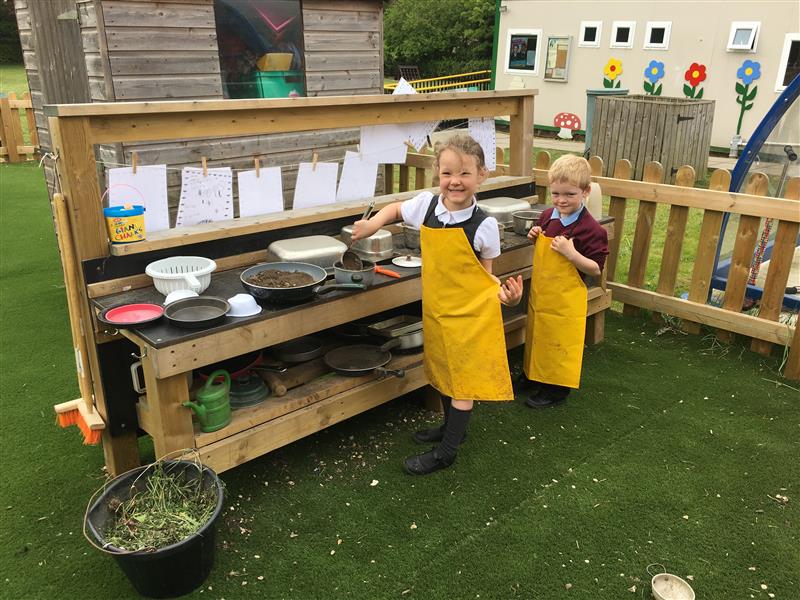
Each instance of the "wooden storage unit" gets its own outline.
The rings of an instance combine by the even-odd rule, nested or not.
[[[235,428],[248,426],[220,440],[195,433],[188,410],[180,405],[190,397],[185,373],[193,369],[332,326],[419,300],[419,278],[408,277],[349,296],[333,296],[324,302],[316,300],[283,313],[196,334],[166,345],[134,331],[108,332],[95,320],[95,311],[104,298],[132,290],[145,293],[152,282],[143,274],[146,264],[164,256],[198,254],[217,260],[219,272],[211,279],[221,279],[230,271],[265,260],[269,241],[314,233],[333,235],[363,212],[363,200],[158,232],[143,242],[110,248],[105,230],[94,150],[100,144],[154,142],[223,136],[252,136],[437,119],[511,115],[509,174],[489,179],[481,188],[486,194],[530,196],[532,192],[531,160],[534,89],[517,91],[423,94],[408,96],[363,96],[274,100],[119,103],[50,106],[46,108],[58,156],[57,171],[68,210],[79,277],[75,313],[87,345],[83,367],[91,376],[93,402],[104,421],[103,444],[108,471],[116,474],[138,464],[137,419],[153,437],[158,455],[203,443],[203,456],[222,471],[288,442],[425,384],[418,358],[406,357],[407,378],[376,381],[348,381],[350,387],[326,398],[310,393],[301,398],[312,398],[308,405],[286,404],[287,412],[278,416],[254,410],[253,421],[238,416]],[[531,252],[526,244],[508,251],[496,261],[496,271],[501,274],[529,271]],[[141,357],[147,391],[139,409],[128,371],[132,351]],[[415,191],[376,197],[376,211],[392,201],[413,196]],[[520,331],[525,317],[512,316],[508,335]]]
[[[591,133],[593,154],[602,158],[605,166],[603,175],[609,177],[617,161],[623,159],[630,161],[633,179],[642,180],[646,163],[655,161],[662,164],[667,183],[673,182],[675,174],[682,165],[691,165],[700,178],[706,173],[714,111],[714,101],[640,95],[627,96],[597,96]]]

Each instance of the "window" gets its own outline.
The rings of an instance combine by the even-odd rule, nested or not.
[[[214,0],[214,7],[220,66],[225,98],[267,98],[305,95],[302,24],[300,0]]]
[[[800,33],[790,33],[786,35],[779,65],[775,91],[782,92],[797,75],[800,74]]]
[[[506,51],[505,73],[520,73],[537,76],[539,67],[539,51],[541,43],[542,29],[509,29]]]
[[[755,52],[757,45],[760,26],[760,22],[732,22],[730,32],[727,48],[728,51],[740,51]]]
[[[633,48],[635,29],[636,23],[631,21],[615,21],[612,25],[612,30],[610,43],[610,47],[615,48]]]
[[[586,47],[599,48],[602,29],[602,21],[582,21],[580,25],[579,47]]]
[[[671,22],[648,22],[647,25],[643,48],[646,49],[657,49],[666,50],[669,48],[669,44],[671,29]]]

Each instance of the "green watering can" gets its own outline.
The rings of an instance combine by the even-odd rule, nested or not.
[[[224,370],[217,370],[210,374],[204,386],[197,392],[196,402],[188,401],[183,403],[184,407],[191,408],[197,416],[202,432],[211,432],[216,431],[228,425],[231,421],[231,411],[229,394],[231,383],[230,374]],[[224,378],[224,383],[214,383],[219,376]]]

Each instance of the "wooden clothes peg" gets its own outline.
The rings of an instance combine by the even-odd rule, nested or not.
[[[203,177],[206,177],[208,174],[207,164],[207,160],[206,157],[201,157],[202,171]]]
[[[134,151],[134,152],[131,153],[131,157],[132,173],[134,176],[137,172],[138,154],[138,153]]]
[[[315,150],[312,154],[312,172],[316,170],[316,168],[318,160],[318,154]]]
[[[255,169],[255,174],[257,178],[260,178],[260,160],[257,158],[254,159]]]

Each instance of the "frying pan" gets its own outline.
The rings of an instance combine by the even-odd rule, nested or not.
[[[377,346],[365,344],[344,346],[331,350],[325,354],[324,361],[327,366],[342,375],[351,376],[360,376],[375,372],[383,376],[390,374],[399,378],[404,377],[404,369],[392,370],[382,368],[391,360],[392,356],[388,350],[384,350]]]
[[[309,263],[295,262],[275,262],[258,264],[243,271],[239,277],[246,291],[259,300],[278,303],[288,303],[304,301],[311,298],[316,294],[322,295],[337,290],[366,290],[366,285],[356,283],[323,285],[327,275],[324,268]],[[257,274],[269,270],[291,271],[307,273],[313,278],[313,282],[305,285],[285,288],[260,286],[250,283],[248,279]]]
[[[171,303],[164,308],[164,315],[171,324],[186,329],[197,329],[206,328],[221,323],[230,309],[228,302],[221,298],[206,296],[184,298]]]
[[[249,375],[253,371],[285,372],[287,367],[269,367],[262,364],[262,358],[261,351],[254,351],[212,364],[197,368],[195,371],[202,380],[206,380],[209,375],[218,370],[223,370],[229,373],[232,380],[238,379],[240,377]]]
[[[276,358],[282,362],[289,363],[297,363],[309,361],[324,355],[324,349],[322,341],[312,336],[304,336],[273,346],[271,349]]]

